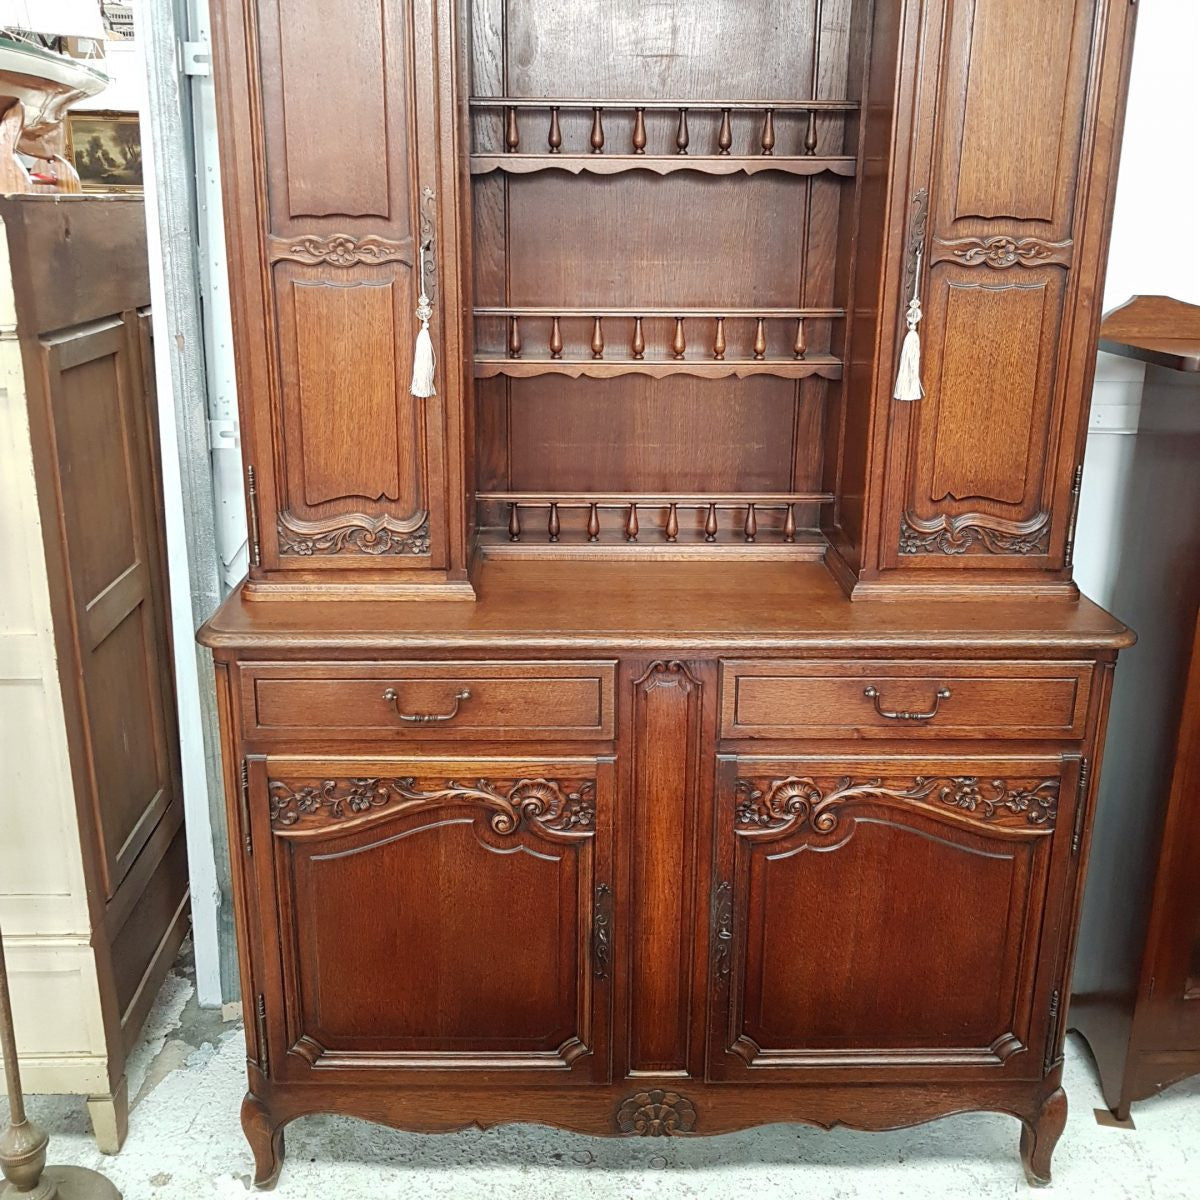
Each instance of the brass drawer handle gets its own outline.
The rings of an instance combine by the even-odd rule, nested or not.
[[[405,722],[417,724],[425,724],[446,722],[451,720],[458,715],[462,702],[469,699],[471,694],[468,688],[463,688],[455,694],[453,707],[449,712],[441,714],[407,713],[400,710],[398,702],[399,698],[396,689],[389,687],[383,692],[382,699],[393,706],[399,719]]]
[[[930,720],[938,714],[941,701],[951,697],[951,690],[946,687],[939,687],[936,692],[932,707],[927,711],[922,712],[884,709],[880,703],[880,694],[877,688],[872,685],[864,689],[864,695],[873,701],[875,709],[879,716],[889,720],[912,721]]]

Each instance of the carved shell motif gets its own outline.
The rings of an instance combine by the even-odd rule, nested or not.
[[[675,1092],[658,1089],[633,1094],[623,1101],[616,1114],[616,1128],[621,1133],[652,1137],[669,1136],[690,1132],[696,1123],[696,1108],[690,1100]]]

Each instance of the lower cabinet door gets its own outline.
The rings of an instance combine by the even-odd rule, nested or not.
[[[1073,876],[1073,827],[1080,760],[1058,756],[1026,759],[897,755],[797,758],[721,757],[718,762],[717,863],[711,905],[709,1076],[716,1079],[846,1077],[849,1069],[900,1082],[908,1071],[922,1077],[1038,1078],[1052,1065],[1059,1044],[1057,983],[1068,882]]]
[[[283,758],[248,759],[251,843],[265,946],[257,1037],[259,1059],[278,1078],[310,1078],[325,1071],[370,1076],[447,1071],[600,1080],[609,1074],[612,883],[611,866],[612,760],[592,758],[498,760]]]

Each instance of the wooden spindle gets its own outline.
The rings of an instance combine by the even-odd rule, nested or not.
[[[557,502],[552,501],[550,505],[548,524],[548,533],[549,541],[553,543],[558,542],[561,528]]]
[[[677,360],[683,360],[686,348],[686,342],[684,334],[684,323],[682,318],[676,318],[676,322],[675,331],[671,347],[673,356]]]
[[[591,342],[591,350],[593,359],[603,359],[605,345],[602,328],[602,318],[598,316],[594,318],[593,332]]]
[[[549,348],[552,359],[561,359],[564,347],[560,325],[560,317],[554,316],[552,323],[552,327]]]
[[[753,355],[755,360],[764,360],[767,347],[765,328],[765,322],[763,318],[758,318],[756,324],[756,332],[753,350]]]
[[[645,109],[640,107],[635,110],[635,122],[632,139],[634,155],[644,155],[647,142],[647,136],[645,122]]]
[[[551,106],[551,112],[550,127],[548,137],[548,144],[550,153],[557,154],[561,152],[562,138],[559,117],[559,110],[558,106]]]
[[[593,110],[593,122],[590,137],[590,148],[592,153],[598,154],[602,152],[605,142],[602,121],[602,109],[596,106]]]
[[[634,332],[632,344],[632,356],[635,360],[639,361],[643,360],[646,346],[643,330],[643,320],[640,316],[635,318]]]
[[[519,128],[517,118],[517,111],[515,107],[509,106],[506,111],[505,144],[505,150],[510,153],[515,152],[519,145]]]
[[[689,140],[688,121],[688,110],[685,108],[681,108],[678,128],[676,138],[677,152],[681,155],[686,155],[688,151]]]
[[[757,527],[756,506],[754,503],[748,503],[744,526],[744,538],[747,543],[752,543],[756,540],[758,525]]]
[[[705,540],[710,543],[715,541],[718,532],[717,509],[715,503],[710,503],[708,509],[704,526]]]
[[[713,347],[713,358],[718,361],[723,361],[727,346],[724,328],[724,318],[719,316],[716,320],[715,333]]]
[[[627,541],[632,542],[637,540],[639,532],[639,525],[637,507],[637,503],[630,503],[625,532]]]
[[[724,108],[722,112],[722,118],[718,138],[718,150],[720,155],[729,155],[732,143],[732,137],[730,109]]]
[[[597,503],[591,503],[589,509],[589,515],[587,525],[587,533],[589,542],[597,542],[599,537],[600,527]]]
[[[784,528],[784,541],[788,543],[794,543],[796,532],[796,521],[794,508],[794,504],[788,503],[786,507],[786,514]]]
[[[797,326],[796,335],[793,347],[793,355],[796,360],[804,360],[807,350],[807,342],[804,318],[797,318]]]
[[[804,141],[804,150],[806,155],[815,155],[817,147],[817,135],[816,110],[808,110],[808,117],[806,131]]]
[[[508,348],[510,358],[516,359],[520,358],[523,345],[519,325],[519,318],[513,315],[510,319],[510,326]]]
[[[519,542],[521,534],[521,528],[519,514],[519,506],[516,503],[510,504],[510,513],[508,525],[508,534],[510,542]]]
[[[761,150],[763,155],[772,156],[776,141],[774,122],[774,109],[768,108],[765,112],[764,122],[761,137]]]
[[[669,513],[665,529],[666,539],[668,543],[676,543],[679,530],[679,525],[677,509],[677,504],[673,503],[670,506]]]

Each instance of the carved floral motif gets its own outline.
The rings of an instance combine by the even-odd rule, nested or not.
[[[1069,240],[1061,242],[1048,242],[1035,238],[1014,238],[1007,236],[995,236],[987,238],[968,238],[937,242],[937,260],[950,259],[966,266],[985,265],[994,269],[1007,269],[1016,265],[1032,267],[1050,264],[1069,265],[1073,243]]]
[[[746,778],[735,781],[735,824],[747,833],[766,832],[784,834],[806,825],[819,834],[832,834],[839,826],[842,807],[855,801],[882,799],[938,802],[984,822],[1012,822],[1014,818],[1027,825],[1054,827],[1059,799],[1059,781],[1053,778],[1027,784],[1013,784],[998,778],[983,780],[974,776],[955,777],[915,777],[910,786],[884,784],[880,778],[854,782],[848,777],[839,777],[829,789],[810,778],[791,777],[761,786]]]
[[[272,259],[296,261],[311,265],[326,264],[341,267],[350,267],[362,264],[377,264],[395,261],[411,265],[409,243],[392,241],[373,235],[357,238],[347,234],[333,234],[328,236],[310,235],[287,241],[276,239],[272,247]]]
[[[902,516],[898,551],[903,555],[933,554],[962,555],[973,551],[1000,554],[1044,554],[1048,551],[1051,515],[1044,512],[1023,526],[1007,529],[983,523],[981,517],[942,518],[930,523],[922,522],[910,515]]]
[[[594,781],[583,781],[575,791],[566,791],[558,782],[539,778],[523,778],[511,784],[480,779],[467,786],[451,780],[439,789],[421,790],[412,776],[390,780],[368,779],[331,780],[298,786],[278,780],[268,782],[270,824],[290,828],[309,816],[333,822],[393,803],[399,810],[418,809],[453,803],[477,803],[493,810],[489,825],[497,835],[510,835],[527,822],[543,831],[560,835],[589,836],[595,822]]]
[[[430,551],[428,515],[414,530],[397,530],[385,524],[378,526],[359,523],[348,524],[321,531],[307,531],[289,522],[281,515],[277,524],[280,553],[305,557],[322,554],[360,553],[374,556],[407,554],[416,555],[427,555]]]
[[[622,1133],[654,1137],[675,1135],[692,1131],[696,1121],[696,1110],[693,1102],[676,1092],[654,1089],[632,1095],[623,1101],[616,1113],[616,1128]]]

